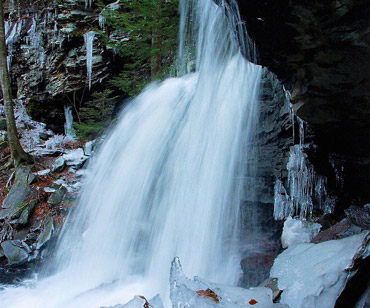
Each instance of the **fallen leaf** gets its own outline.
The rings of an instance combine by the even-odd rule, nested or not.
[[[250,305],[254,305],[258,303],[255,299],[251,299],[249,302]]]
[[[210,289],[209,288],[205,290],[200,290],[196,291],[197,294],[203,297],[207,297],[210,298],[217,303],[219,303],[219,299],[217,294]]]
[[[149,308],[149,303],[145,297],[141,295],[138,296],[143,299],[144,301],[145,299],[145,302],[143,306],[143,308]]]

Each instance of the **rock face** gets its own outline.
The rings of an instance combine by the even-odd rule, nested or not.
[[[85,1],[73,0],[66,1],[50,1],[41,3],[24,1],[19,1],[19,11],[9,5],[6,11],[6,15],[8,31],[7,36],[8,48],[11,55],[11,76],[13,91],[17,98],[24,101],[32,118],[41,122],[48,124],[48,127],[59,133],[63,133],[64,115],[64,105],[79,106],[90,98],[89,83],[86,64],[86,48],[83,35],[99,25],[99,15],[97,11],[85,7]],[[120,65],[120,57],[113,57],[112,51],[107,51],[98,38],[93,40],[92,64],[93,68],[91,77],[92,91],[102,89],[108,76],[113,76]]]
[[[329,161],[341,173],[336,177],[341,177],[343,181],[340,188],[333,186],[339,193],[342,207],[348,206],[351,202],[368,203],[370,199],[369,185],[370,157],[370,139],[369,68],[370,62],[369,35],[370,23],[368,18],[369,2],[364,0],[324,1],[272,1],[244,0],[238,2],[250,36],[256,42],[260,64],[269,68],[292,94],[292,101],[296,114],[309,123],[315,132],[318,149],[316,156],[316,165],[324,170],[329,168],[318,161]],[[335,182],[335,174],[330,181]]]
[[[28,256],[29,248],[26,244],[18,240],[9,240],[1,243],[1,246],[7,259],[8,259],[9,265],[14,265],[21,264],[27,261],[29,254]]]
[[[274,198],[274,185],[277,177],[287,177],[286,165],[289,157],[289,149],[293,144],[293,128],[289,110],[289,103],[285,98],[284,90],[274,75],[265,71],[260,91],[261,99],[256,135],[250,149],[248,149],[247,166],[249,173],[245,181],[242,197],[243,201],[241,209],[243,236],[246,248],[241,265],[244,274],[240,283],[244,286],[256,286],[263,282],[269,275],[269,271],[274,259],[281,249],[280,239],[282,223],[273,219]]]

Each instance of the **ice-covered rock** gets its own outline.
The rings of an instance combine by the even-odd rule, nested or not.
[[[78,148],[78,149],[71,150],[68,154],[64,154],[63,157],[67,166],[80,166],[86,161],[88,157],[87,156],[86,157],[82,148]]]
[[[36,173],[37,175],[42,176],[49,174],[51,171],[49,168],[47,169],[41,170]]]
[[[52,163],[51,170],[53,172],[58,172],[63,171],[65,164],[65,159],[62,157],[58,157],[60,158],[57,158],[53,164]]]
[[[52,193],[56,191],[56,189],[50,187],[45,187],[43,190],[45,191],[43,192]]]
[[[303,243],[289,247],[289,248],[277,257],[271,270],[270,276],[278,278],[278,286],[283,291],[280,302],[295,308],[330,308],[334,307],[336,300],[345,286],[347,280],[351,274],[350,270],[355,262],[355,259],[364,258],[369,254],[369,248],[370,232],[363,232],[360,234],[338,240],[329,241],[317,244],[309,243]]]
[[[309,222],[301,219],[288,217],[284,223],[283,231],[282,233],[281,240],[283,248],[286,248],[292,245],[301,243],[310,242],[312,238],[317,235],[321,228],[321,224]]]
[[[85,155],[90,156],[92,154],[95,142],[95,140],[91,141],[90,141],[86,143],[84,147],[84,151]]]
[[[288,306],[280,304],[273,304],[272,299],[272,292],[269,288],[259,287],[246,289],[230,286],[221,285],[209,282],[197,277],[192,280],[189,279],[184,276],[179,259],[175,258],[171,265],[170,284],[170,296],[173,307],[180,308],[210,308],[214,307],[225,308],[243,308],[247,307],[276,308],[288,308]]]
[[[155,297],[148,301],[144,296],[136,296],[131,300],[127,303],[122,305],[120,304],[114,306],[108,307],[100,307],[103,308],[144,308],[148,307],[153,308],[164,308],[163,303],[159,295],[155,296]]]

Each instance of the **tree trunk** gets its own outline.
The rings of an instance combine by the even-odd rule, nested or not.
[[[154,14],[153,19],[154,24],[153,25],[152,30],[152,34],[151,47],[152,53],[150,62],[151,68],[151,79],[154,80],[157,76],[157,75],[161,70],[162,59],[161,58],[161,52],[162,44],[161,33],[159,25],[156,23],[156,19],[160,19],[161,15],[162,4],[162,0],[158,0],[154,2],[154,12],[158,14],[158,15]]]
[[[160,53],[161,47],[161,39],[160,34],[157,28],[153,26],[152,33],[152,39],[151,46],[153,54],[151,56],[151,79],[154,80],[161,69],[161,57]]]
[[[16,126],[14,114],[10,79],[7,64],[7,51],[5,39],[4,19],[3,4],[3,0],[0,0],[0,82],[2,90],[3,96],[7,128],[8,136],[8,140],[11,152],[11,159],[10,164],[14,164],[14,166],[18,166],[21,162],[25,162],[30,160],[30,156],[24,151],[19,141]]]

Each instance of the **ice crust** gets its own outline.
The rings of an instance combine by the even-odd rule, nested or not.
[[[278,286],[283,291],[280,302],[295,308],[330,308],[334,307],[336,300],[344,288],[346,281],[350,274],[347,270],[351,268],[355,256],[365,255],[367,250],[364,247],[364,243],[369,242],[369,232],[363,232],[363,233],[342,239],[329,241],[317,244],[309,243],[303,243],[289,247],[289,248],[277,257],[271,270],[270,276],[278,278]]]

